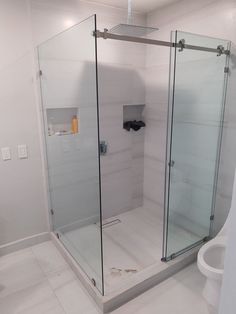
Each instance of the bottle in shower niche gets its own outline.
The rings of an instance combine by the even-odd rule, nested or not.
[[[53,118],[50,118],[50,120],[48,126],[48,135],[50,136],[54,135],[53,122]]]
[[[76,115],[75,114],[72,118],[71,123],[71,132],[74,134],[78,133],[78,119]]]

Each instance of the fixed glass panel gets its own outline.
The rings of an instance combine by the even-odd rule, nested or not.
[[[214,207],[215,190],[217,179],[218,163],[219,157],[226,82],[225,68],[228,57],[224,54],[219,56],[215,53],[197,50],[173,48],[171,75],[173,83],[173,87],[171,91],[169,115],[169,143],[167,158],[166,211],[165,244],[164,257],[172,257],[206,239],[210,235],[211,217]],[[175,31],[173,41],[177,43],[184,38],[185,44],[213,48],[217,48],[220,44],[226,49],[230,49],[228,41]]]
[[[49,189],[51,202],[53,230],[70,253],[76,260],[102,294],[103,286],[101,243],[100,206],[100,180],[98,120],[97,85],[96,40],[92,33],[96,30],[96,17],[93,16],[42,44],[38,48],[39,62],[41,74],[41,84],[48,166]]]

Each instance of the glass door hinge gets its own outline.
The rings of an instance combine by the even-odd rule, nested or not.
[[[39,76],[42,76],[43,72],[42,74],[42,70],[39,70]]]
[[[52,209],[50,211],[52,216],[53,214],[54,216],[54,210]]]
[[[210,218],[211,221],[215,220],[214,219],[214,215],[211,215]]]
[[[229,73],[229,67],[225,67],[224,69],[224,73]]]
[[[101,141],[100,144],[100,155],[106,155],[108,147],[108,145],[105,141]]]
[[[96,282],[94,278],[92,278],[91,281],[94,287],[96,287]]]

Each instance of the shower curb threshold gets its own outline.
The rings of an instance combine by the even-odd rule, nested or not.
[[[190,250],[192,251],[187,252],[173,260],[167,263],[163,263],[163,267],[158,267],[154,265],[149,267],[141,272],[130,280],[130,282],[125,285],[123,285],[118,289],[116,291],[104,296],[102,296],[89,279],[79,265],[66,249],[53,232],[51,232],[51,239],[66,261],[70,266],[77,276],[89,294],[103,313],[108,313],[114,310],[148,290],[172,276],[184,268],[192,263],[196,260],[198,251],[200,247]]]

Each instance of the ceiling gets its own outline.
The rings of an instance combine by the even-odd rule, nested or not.
[[[171,4],[181,0],[132,0],[132,9],[139,12],[146,13],[152,11],[152,10],[160,8],[169,4]],[[128,0],[88,0],[86,1],[93,2],[94,2],[111,6],[119,8],[127,8],[128,4]]]

